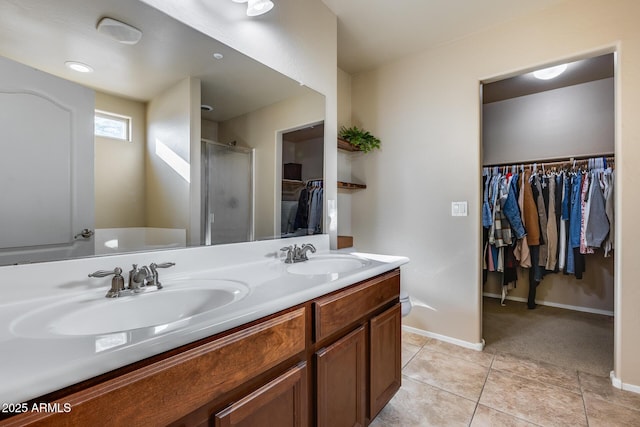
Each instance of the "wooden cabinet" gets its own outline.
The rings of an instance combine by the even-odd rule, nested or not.
[[[307,405],[306,364],[304,362],[297,366],[240,400],[234,403],[214,416],[215,427],[262,427],[267,426],[290,427],[308,426]]]
[[[385,312],[371,319],[370,324],[370,358],[369,369],[370,387],[369,394],[370,404],[369,419],[373,419],[399,389],[401,384],[401,304],[396,304]]]
[[[365,330],[362,326],[329,346],[320,350],[316,353],[317,375],[317,427],[356,427],[365,425],[366,405],[366,368]]]
[[[318,427],[351,426],[366,426],[396,393],[401,383],[401,329],[399,295],[399,271],[394,271],[314,301],[314,338],[316,342],[316,397],[317,413],[316,420]]]
[[[71,406],[71,412],[30,412],[0,420],[0,426],[53,425],[57,426],[98,425],[120,426],[145,425],[241,427],[264,426],[366,426],[400,387],[400,333],[399,270],[395,270],[222,333],[113,371],[29,402],[47,402],[50,408]]]

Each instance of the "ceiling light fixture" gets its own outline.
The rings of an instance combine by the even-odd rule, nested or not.
[[[534,77],[543,80],[547,80],[552,79],[558,76],[564,72],[567,68],[567,64],[563,64],[551,67],[539,70],[533,72]]]
[[[250,16],[258,16],[266,13],[270,11],[274,7],[274,3],[270,0],[232,0],[233,2],[238,3],[248,3],[246,15]]]
[[[223,54],[219,53],[213,53],[213,57],[218,60],[223,59]]]
[[[248,0],[247,15],[250,16],[258,16],[266,13],[270,11],[274,7],[274,3],[270,0]]]
[[[86,64],[80,62],[74,61],[65,61],[65,66],[71,70],[83,73],[90,73],[94,71],[92,67]]]
[[[124,44],[133,45],[139,42],[142,36],[142,31],[130,25],[111,18],[105,17],[100,20],[97,25],[97,31],[110,37],[120,43]]]

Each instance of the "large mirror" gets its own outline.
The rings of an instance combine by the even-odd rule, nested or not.
[[[0,0],[0,151],[0,265],[43,261],[135,251],[276,238],[297,234],[283,224],[284,201],[290,201],[292,188],[306,185],[304,170],[301,174],[293,142],[305,129],[313,129],[314,140],[321,142],[325,108],[324,96],[136,0]],[[312,166],[313,185],[322,184],[317,167]],[[322,165],[321,149],[307,150]]]

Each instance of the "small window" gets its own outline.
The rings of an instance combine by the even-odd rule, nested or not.
[[[103,111],[95,110],[95,135],[98,136],[116,139],[126,141],[131,141],[131,119],[132,118]]]

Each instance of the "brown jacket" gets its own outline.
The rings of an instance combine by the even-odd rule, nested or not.
[[[527,234],[527,241],[529,246],[540,245],[540,231],[538,211],[536,204],[533,197],[533,194],[529,180],[531,176],[531,170],[524,170],[522,186],[524,193],[524,210],[523,214],[525,227]]]

